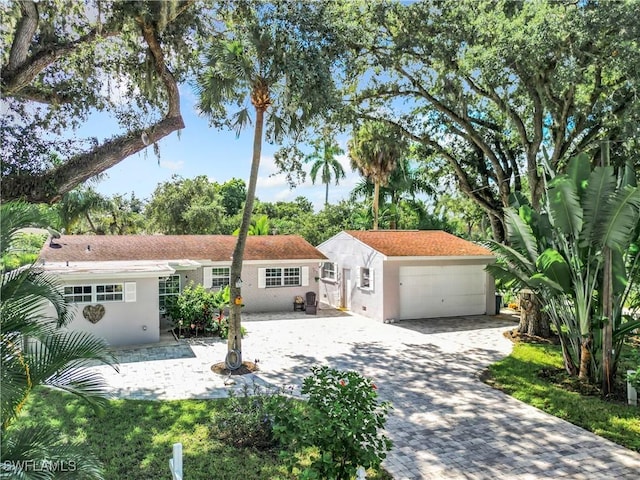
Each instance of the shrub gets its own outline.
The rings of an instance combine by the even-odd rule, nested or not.
[[[294,465],[301,470],[300,478],[317,478],[348,479],[355,476],[359,467],[370,468],[378,468],[392,444],[390,439],[380,432],[386,422],[386,415],[390,407],[390,403],[378,401],[377,387],[368,379],[355,372],[334,370],[325,366],[312,368],[312,375],[304,379],[301,391],[303,395],[308,395],[308,408],[295,412],[279,408],[272,412],[274,418],[273,435],[290,452],[295,452],[308,447],[314,447],[318,450],[308,466],[301,466],[297,457],[291,453],[283,452],[293,470]]]
[[[254,448],[260,450],[268,450],[275,446],[276,441],[273,435],[273,425],[271,413],[274,409],[275,403],[280,408],[289,409],[284,403],[291,400],[281,399],[275,400],[280,391],[266,389],[254,384],[252,388],[245,384],[240,394],[236,394],[232,389],[228,391],[229,398],[220,412],[215,418],[212,430],[214,435],[230,445],[239,448]]]

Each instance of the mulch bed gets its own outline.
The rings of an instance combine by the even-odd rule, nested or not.
[[[244,375],[248,374],[253,373],[259,370],[258,366],[256,363],[248,361],[243,361],[242,366],[235,370],[229,371],[226,367],[225,362],[220,362],[215,364],[211,366],[211,369],[214,373],[227,376],[230,375],[234,376],[239,375]]]

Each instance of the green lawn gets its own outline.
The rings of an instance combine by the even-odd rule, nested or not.
[[[226,400],[137,401],[133,400],[110,401],[102,415],[96,415],[91,407],[82,401],[70,395],[52,391],[45,391],[33,396],[19,423],[26,424],[36,419],[40,422],[45,421],[54,426],[67,438],[82,442],[101,459],[105,468],[105,478],[112,480],[146,480],[154,478],[170,478],[168,461],[171,456],[173,442],[183,442],[184,478],[191,480],[235,480],[292,479],[276,452],[263,452],[246,448],[234,448],[215,438],[211,428],[212,422]],[[367,477],[382,480],[390,477],[384,472]]]
[[[629,406],[621,402],[607,401],[596,395],[582,395],[568,388],[571,384],[562,374],[551,379],[541,378],[540,372],[545,369],[553,371],[562,368],[562,359],[559,346],[518,343],[509,357],[489,367],[491,378],[486,382],[493,386],[530,405],[575,424],[633,450],[640,451],[640,408]]]

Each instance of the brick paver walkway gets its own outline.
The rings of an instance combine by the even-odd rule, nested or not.
[[[391,401],[394,407],[386,428],[395,445],[384,464],[395,479],[640,479],[640,455],[531,407],[485,385],[478,378],[479,371],[510,352],[512,345],[500,334],[514,323],[489,317],[469,317],[403,322],[387,325],[357,316],[306,316],[292,314],[247,315],[245,325],[250,333],[243,343],[245,360],[260,359],[260,374],[237,378],[236,389],[245,382],[298,388],[312,365],[327,364],[337,368],[357,370],[374,379],[383,398]],[[209,367],[224,358],[226,343],[219,341],[119,350],[121,374],[103,368],[115,396],[119,397],[157,399],[222,397],[226,395],[225,379],[212,373]]]

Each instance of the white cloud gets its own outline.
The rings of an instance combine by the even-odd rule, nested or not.
[[[161,160],[160,163],[160,167],[163,168],[173,171],[177,171],[182,169],[184,165],[184,161],[182,160],[177,161]]]

